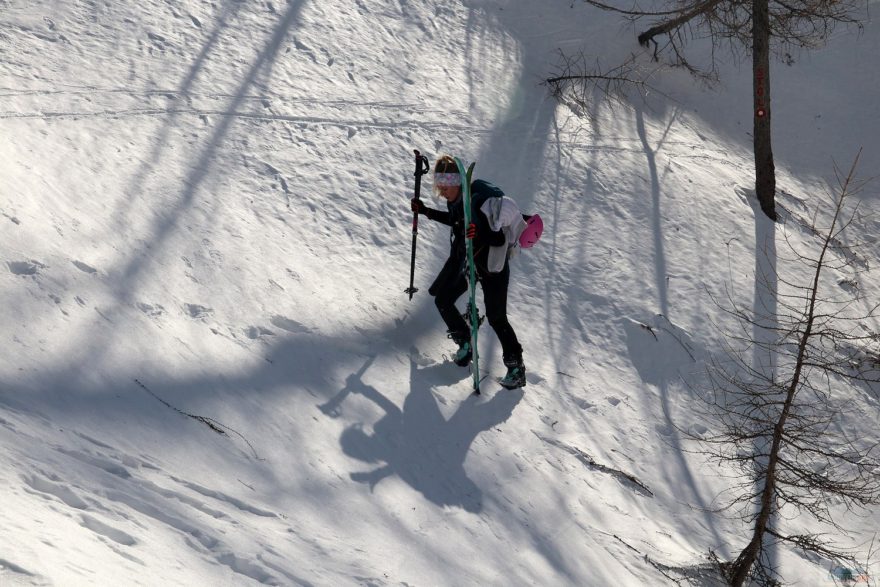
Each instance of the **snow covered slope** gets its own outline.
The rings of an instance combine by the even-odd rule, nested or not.
[[[677,429],[703,425],[681,376],[701,373],[705,359],[719,350],[719,313],[708,294],[732,287],[739,300],[751,300],[756,258],[770,229],[751,201],[749,73],[725,67],[720,89],[706,90],[678,71],[658,80],[666,95],[624,106],[597,105],[593,121],[577,118],[540,85],[564,52],[583,50],[609,64],[639,50],[632,30],[611,16],[565,0],[366,0],[58,2],[3,1],[0,31],[0,230],[3,357],[0,370],[0,585],[660,585],[688,575],[707,585],[706,553],[732,556],[745,541],[744,527],[711,511],[727,482],[689,448]],[[546,222],[542,243],[515,261],[508,311],[526,349],[528,387],[512,393],[487,385],[481,398],[470,396],[468,372],[443,360],[452,350],[426,289],[448,249],[445,226],[421,222],[415,299],[407,301],[413,149],[477,160],[476,176],[491,180]],[[782,206],[806,217],[837,159],[845,166],[862,145],[864,174],[880,168],[878,109],[880,29],[870,22],[861,37],[841,34],[828,48],[775,67],[774,118]],[[814,586],[830,581],[827,563],[781,553],[783,575]],[[500,349],[487,329],[480,352],[490,376],[501,374]],[[880,517],[851,520],[856,544],[871,538]],[[854,428],[876,438],[877,403]],[[876,186],[864,194],[868,208],[878,205]],[[812,238],[795,225],[789,231],[796,242]]]

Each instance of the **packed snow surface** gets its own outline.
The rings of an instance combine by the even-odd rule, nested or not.
[[[721,54],[719,84],[708,88],[680,70],[658,71],[651,94],[616,105],[597,99],[588,114],[557,102],[541,82],[557,69],[561,52],[611,66],[633,54],[649,69],[651,53],[635,42],[635,26],[570,0],[364,0],[65,2],[9,0],[0,10],[0,255],[0,341],[0,585],[665,585],[684,578],[711,585],[708,552],[729,560],[748,541],[748,527],[719,510],[732,481],[686,437],[712,426],[700,416],[701,376],[731,323],[712,297],[751,305],[767,251],[817,242],[806,226],[834,184],[833,164],[847,168],[862,147],[861,177],[879,170],[880,30],[866,9],[864,31],[839,29],[826,47],[773,64],[773,125],[782,221],[774,226],[758,211],[752,192],[750,70]],[[540,244],[513,260],[508,314],[525,348],[528,386],[507,392],[493,382],[503,371],[497,340],[486,324],[481,332],[482,396],[472,395],[470,373],[446,360],[454,351],[427,290],[448,251],[448,228],[422,218],[419,226],[415,296],[408,300],[414,149],[476,161],[475,176],[495,182],[528,213],[540,212],[546,228]],[[780,548],[777,561],[786,580],[804,585],[833,584],[832,563]],[[878,441],[876,392],[840,387],[857,409],[848,422],[854,436]],[[862,560],[880,520],[876,511],[853,515],[833,506]],[[865,214],[854,236],[869,240],[860,269],[876,266],[878,222]],[[829,277],[830,283],[857,284],[868,299],[880,300],[876,278],[870,273]],[[859,194],[866,213],[878,207],[877,184]],[[437,208],[428,175],[422,194]],[[797,272],[780,253],[780,273]]]

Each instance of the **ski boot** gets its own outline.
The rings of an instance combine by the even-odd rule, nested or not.
[[[457,344],[459,348],[452,358],[453,361],[456,365],[464,367],[469,365],[473,356],[471,344],[469,339],[467,336],[450,332],[448,336]]]
[[[504,364],[508,369],[507,374],[499,380],[499,384],[506,389],[515,389],[524,387],[526,384],[526,370],[522,360],[520,357],[504,359]]]

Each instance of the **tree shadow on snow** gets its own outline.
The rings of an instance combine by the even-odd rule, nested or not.
[[[289,1],[285,13],[272,30],[271,36],[267,39],[243,76],[236,84],[231,98],[210,135],[200,148],[194,153],[185,178],[182,182],[178,201],[155,220],[147,238],[148,242],[147,249],[159,248],[173,233],[179,224],[181,214],[192,208],[200,191],[206,189],[208,180],[216,169],[216,156],[230,133],[238,111],[247,97],[249,89],[257,83],[261,76],[266,76],[280,54],[288,35],[298,22],[305,0]],[[208,38],[183,81],[176,91],[179,96],[186,98],[204,69],[212,53],[216,51],[222,32],[239,13],[239,3],[231,2],[223,6],[217,25]],[[153,141],[153,148],[127,186],[128,193],[140,195],[143,190],[142,186],[160,167],[163,150],[168,150],[167,141],[179,115],[171,112],[166,122]],[[146,266],[142,257],[134,256],[120,262],[123,266],[117,271],[121,274],[120,283],[125,284],[117,295],[120,304],[131,302],[138,278]],[[130,197],[125,205],[116,212],[116,222],[120,227],[127,226],[125,218],[134,199]]]
[[[450,366],[442,364],[419,368],[412,352],[410,362],[411,384],[409,392],[400,408],[378,389],[363,382],[362,376],[372,363],[373,357],[357,372],[348,377],[345,387],[334,398],[319,407],[326,413],[331,415],[349,395],[356,394],[372,402],[386,413],[367,431],[361,423],[349,426],[342,434],[340,441],[345,454],[366,463],[385,463],[372,470],[351,473],[350,477],[355,481],[369,485],[372,491],[384,479],[395,475],[434,504],[441,506],[459,507],[473,514],[483,510],[483,493],[466,472],[465,463],[471,445],[478,435],[509,419],[523,395],[522,390],[498,392],[490,399],[472,394],[461,400],[454,414],[447,419],[441,411],[431,385],[438,371],[448,371]]]
[[[686,457],[688,451],[683,440],[680,426],[674,421],[674,399],[684,403],[696,400],[693,396],[679,396],[677,382],[683,383],[682,389],[687,389],[698,375],[700,361],[704,360],[703,354],[687,333],[673,325],[663,314],[657,314],[649,325],[627,319],[623,323],[630,358],[643,383],[654,387],[659,394],[662,419],[655,425],[656,439],[672,448],[672,457],[666,461],[665,474],[668,487],[678,488],[676,492],[683,500],[687,495],[703,513],[704,526],[713,536],[713,545],[722,555],[726,555],[726,542],[718,529],[711,502],[703,493],[702,482]]]

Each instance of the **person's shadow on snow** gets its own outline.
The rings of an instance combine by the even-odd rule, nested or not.
[[[351,479],[368,484],[372,489],[385,478],[396,475],[435,504],[443,506],[456,506],[470,512],[482,511],[482,491],[467,475],[464,464],[470,446],[479,434],[507,420],[523,396],[523,390],[500,391],[487,401],[484,397],[472,395],[462,400],[454,415],[447,420],[443,415],[431,391],[430,371],[447,369],[443,365],[419,369],[411,356],[411,389],[401,409],[375,388],[363,383],[361,377],[372,362],[368,361],[359,371],[349,377],[343,390],[320,408],[331,415],[350,393],[360,394],[384,410],[385,414],[373,427],[373,434],[367,434],[360,425],[352,425],[342,433],[341,444],[345,454],[368,463],[385,463],[372,471],[351,473]]]

